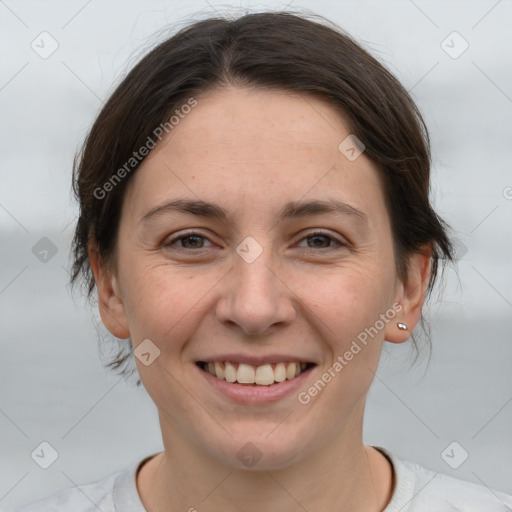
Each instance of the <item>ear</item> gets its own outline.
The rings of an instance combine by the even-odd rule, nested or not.
[[[403,307],[396,315],[392,321],[387,324],[385,335],[385,340],[394,343],[403,343],[409,339],[413,330],[421,318],[421,314],[427,290],[431,272],[431,266],[432,246],[430,243],[422,247],[420,251],[411,255],[408,262],[408,267],[407,278],[405,282],[399,281],[395,295],[395,300]],[[405,330],[398,327],[397,323],[405,324],[406,328]]]
[[[99,310],[102,321],[111,334],[120,339],[125,339],[130,337],[124,305],[120,294],[116,276],[107,267],[101,260],[97,246],[94,242],[90,242],[88,249],[89,260],[95,280],[98,293]]]

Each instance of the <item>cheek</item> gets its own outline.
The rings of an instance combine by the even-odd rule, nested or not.
[[[391,279],[376,269],[353,265],[348,265],[343,268],[335,269],[324,275],[299,275],[295,281],[295,289],[302,290],[301,299],[313,312],[316,318],[316,323],[320,322],[324,324],[328,339],[333,340],[333,345],[339,345],[340,349],[367,327],[373,325],[389,304],[392,287]]]
[[[219,281],[221,274],[211,270],[203,275],[191,270],[164,263],[153,264],[148,261],[127,267],[126,278],[124,289],[126,312],[134,346],[146,338],[152,339],[162,347],[171,348],[177,344],[169,344],[167,340],[177,340],[185,338],[200,316],[205,314],[203,309],[207,301],[207,297],[215,283]]]

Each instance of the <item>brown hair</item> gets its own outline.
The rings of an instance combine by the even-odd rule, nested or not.
[[[73,240],[71,285],[82,276],[89,299],[96,286],[88,258],[88,243],[92,238],[97,244],[102,262],[113,263],[124,191],[140,164],[132,161],[130,172],[119,173],[137,149],[156,141],[155,128],[165,124],[178,107],[207,89],[225,84],[279,89],[309,94],[326,101],[343,115],[352,133],[365,144],[365,154],[377,164],[391,222],[395,260],[398,276],[406,279],[408,257],[428,242],[433,246],[432,267],[427,295],[431,294],[438,272],[439,259],[453,260],[453,248],[446,231],[448,227],[435,213],[429,201],[431,156],[429,135],[424,121],[412,98],[396,78],[346,32],[319,16],[277,12],[247,14],[233,20],[217,17],[196,22],[156,46],[125,77],[104,105],[74,162],[73,189],[80,206],[80,212]],[[117,355],[108,366],[118,368],[131,356],[131,352]],[[99,194],[99,190],[116,174],[122,178]],[[423,316],[420,325],[425,329]]]

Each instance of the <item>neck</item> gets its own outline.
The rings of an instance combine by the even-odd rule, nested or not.
[[[164,436],[164,450],[145,464],[138,474],[137,483],[142,502],[148,512],[164,512],[170,509],[191,511],[200,510],[231,512],[239,511],[254,512],[266,509],[294,512],[300,509],[316,512],[322,511],[381,512],[390,500],[393,486],[392,469],[386,458],[378,451],[363,444],[361,437],[345,436],[282,469],[268,470],[237,469],[223,464],[186,439],[173,437],[173,442]],[[362,430],[353,429],[356,433]]]

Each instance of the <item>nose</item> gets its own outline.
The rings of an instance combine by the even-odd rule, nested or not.
[[[297,314],[293,304],[294,295],[287,277],[272,261],[271,256],[264,250],[255,261],[249,263],[235,253],[233,267],[223,281],[224,287],[222,291],[222,296],[217,303],[216,314],[218,320],[223,323],[237,326],[245,333],[249,335],[262,335],[273,327],[289,325]]]

